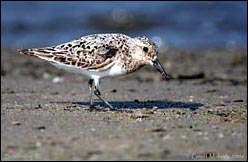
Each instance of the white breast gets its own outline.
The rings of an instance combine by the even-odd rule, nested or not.
[[[111,76],[113,76],[125,74],[124,70],[121,68],[122,67],[117,64],[114,64],[108,71],[108,75]]]

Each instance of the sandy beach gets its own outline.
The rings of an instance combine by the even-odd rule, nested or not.
[[[95,99],[96,105],[103,111],[89,111],[89,91],[87,85],[87,78],[62,71],[43,61],[20,55],[15,51],[1,48],[1,160],[247,160],[247,53],[244,49],[226,50],[216,50],[208,51],[202,54],[176,50],[170,50],[159,55],[160,61],[173,79],[169,81],[162,80],[161,74],[151,67],[147,67],[130,75],[113,78],[101,79],[100,88],[102,95],[118,110],[110,112],[101,101]]]

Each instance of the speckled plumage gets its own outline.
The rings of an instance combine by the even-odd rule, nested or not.
[[[47,61],[57,67],[74,73],[78,73],[86,76],[93,80],[94,80],[95,88],[96,90],[100,79],[104,77],[111,76],[126,74],[133,72],[148,64],[154,65],[154,60],[156,61],[159,67],[158,69],[162,74],[163,76],[168,77],[164,70],[157,60],[157,48],[153,42],[146,37],[138,37],[132,38],[123,34],[95,34],[91,35],[88,35],[72,41],[55,46],[50,47],[29,49],[17,50],[22,54],[34,56]]]

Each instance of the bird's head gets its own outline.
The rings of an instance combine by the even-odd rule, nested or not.
[[[151,41],[151,40],[144,36],[140,37],[136,37],[131,40],[131,49],[133,54],[132,57],[133,57],[137,60],[139,60],[143,62],[145,64],[149,64],[156,68],[162,75],[166,80],[169,80],[169,75],[167,74],[162,66],[158,60],[158,51],[157,47],[154,42]]]

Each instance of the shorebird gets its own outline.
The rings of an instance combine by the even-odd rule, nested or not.
[[[137,70],[146,65],[151,65],[157,69],[167,81],[169,76],[164,69],[158,60],[158,53],[156,45],[151,40],[144,36],[132,38],[128,36],[123,34],[114,33],[112,34],[98,34],[88,35],[72,41],[54,46],[41,48],[25,49],[18,49],[18,52],[26,55],[38,57],[40,59],[45,60],[60,69],[63,69],[69,72],[81,74],[89,78],[88,85],[90,92],[90,108],[94,108],[94,105],[92,97],[93,92],[99,98],[111,109],[114,109],[112,105],[104,98],[102,96],[98,88],[99,83],[99,79],[110,76],[114,76],[132,73]]]

